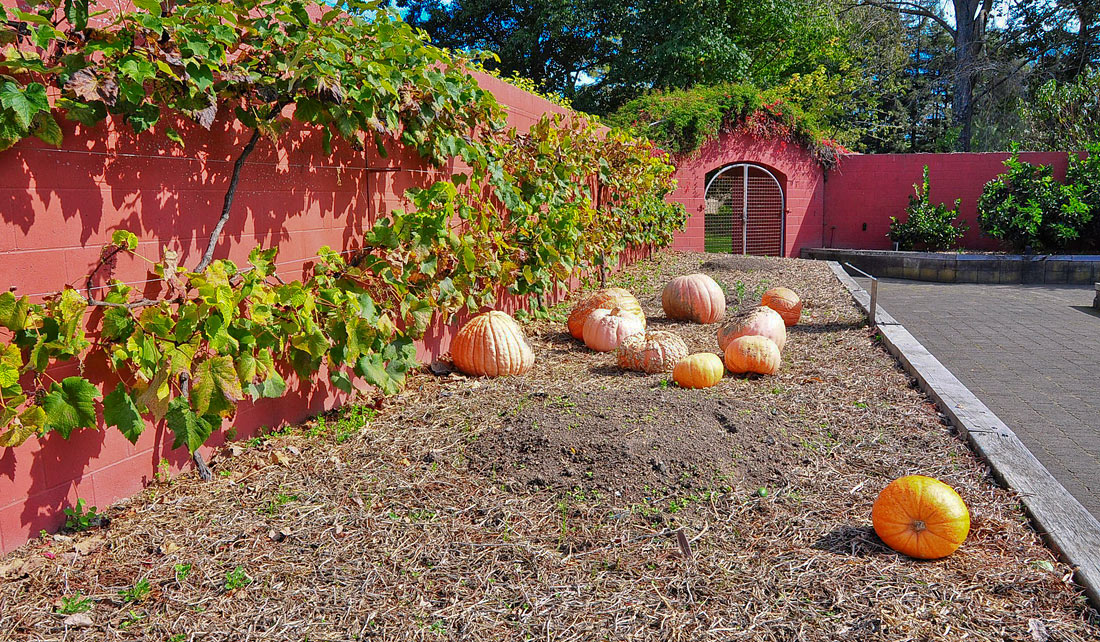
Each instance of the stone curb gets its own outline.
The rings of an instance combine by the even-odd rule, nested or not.
[[[998,480],[1019,495],[1037,530],[1064,561],[1074,567],[1076,578],[1095,608],[1100,608],[1100,523],[1049,472],[1033,455],[1014,433],[897,321],[882,309],[877,308],[877,328],[889,350],[944,412],[975,451],[989,464]],[[869,294],[835,261],[827,261],[835,275],[865,311],[869,308]]]

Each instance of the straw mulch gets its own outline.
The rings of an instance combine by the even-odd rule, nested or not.
[[[631,268],[614,279],[638,293],[653,326],[680,332],[693,350],[715,350],[715,328],[662,321],[659,289],[672,276],[702,269],[726,286],[732,306],[751,307],[765,287],[784,284],[800,292],[807,303],[802,325],[792,329],[779,376],[751,379],[728,377],[710,391],[685,391],[666,385],[664,375],[629,376],[612,367],[613,356],[588,352],[561,331],[567,306],[555,308],[551,319],[526,325],[538,362],[527,377],[489,380],[419,372],[403,394],[373,410],[369,404],[317,419],[284,434],[239,444],[214,460],[215,481],[184,475],[110,509],[110,528],[34,542],[0,560],[0,638],[18,640],[521,640],[1097,640],[1100,623],[1070,579],[1072,573],[1043,546],[1011,493],[1000,488],[881,346],[824,264],[796,260],[723,258],[665,253]],[[886,549],[869,526],[874,496],[892,479],[911,472],[935,476],[957,488],[974,515],[970,538],[956,554],[935,562],[915,561]],[[635,423],[644,440],[605,439],[599,436],[601,420],[611,434]],[[79,593],[89,610],[79,617],[59,614]],[[739,435],[727,452],[715,452],[718,429]],[[569,412],[588,437],[567,442]],[[574,445],[544,448],[529,436],[545,425],[546,443]]]

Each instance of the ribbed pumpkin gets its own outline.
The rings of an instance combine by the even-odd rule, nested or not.
[[[797,324],[801,315],[802,303],[798,295],[793,291],[784,287],[769,289],[763,296],[761,305],[775,310],[783,319],[786,326],[793,326]]]
[[[729,343],[736,338],[744,336],[762,336],[771,339],[780,351],[784,349],[786,338],[786,329],[782,317],[775,311],[768,307],[758,306],[750,311],[736,316],[723,326],[718,333],[718,344],[721,350],[725,351]]]
[[[706,388],[716,385],[722,378],[725,372],[725,368],[722,359],[712,353],[697,353],[688,356],[677,362],[673,369],[673,380],[682,388]]]
[[[617,350],[617,363],[624,369],[641,371],[649,373],[666,372],[672,369],[677,362],[688,354],[687,346],[678,335],[665,331],[648,331],[629,336],[621,342]]]
[[[522,330],[509,314],[499,311],[491,311],[476,316],[464,325],[456,335],[451,345],[451,353],[454,364],[461,372],[472,375],[485,376],[523,375],[533,367],[534,353],[526,341]]]
[[[970,516],[965,503],[955,490],[941,481],[921,475],[910,475],[891,482],[879,495],[872,508],[872,520],[875,531],[884,543],[900,553],[922,559],[938,559],[951,554],[962,544],[969,532]]]
[[[584,324],[591,312],[597,309],[610,309],[619,308],[621,316],[636,316],[645,327],[645,316],[639,302],[628,290],[621,288],[609,288],[596,291],[581,300],[574,308],[568,317],[568,328],[570,333],[574,338],[583,339],[583,332]]]
[[[688,320],[705,324],[717,322],[724,317],[726,305],[724,294],[719,285],[710,276],[700,273],[676,277],[668,283],[662,292],[662,307],[669,318],[679,320]]]
[[[618,347],[622,340],[631,335],[644,331],[645,323],[633,315],[623,315],[618,308],[610,310],[600,308],[590,313],[584,325],[583,338],[587,347],[600,352],[608,352]]]
[[[770,339],[765,337],[752,335],[735,338],[728,344],[725,350],[725,365],[732,372],[736,374],[754,373],[765,375],[773,375],[777,373],[781,364],[781,354],[775,343]]]

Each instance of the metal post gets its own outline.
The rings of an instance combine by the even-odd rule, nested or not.
[[[743,255],[747,255],[747,237],[748,201],[749,164],[744,165],[743,182],[743,207],[742,230],[743,234],[742,245]]]
[[[878,282],[877,278],[852,265],[851,263],[845,262],[843,265],[871,280],[870,302],[869,309],[869,323],[872,327],[876,325],[877,296]]]

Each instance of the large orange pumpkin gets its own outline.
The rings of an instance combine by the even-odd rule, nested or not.
[[[632,315],[623,315],[618,308],[610,310],[600,308],[590,313],[584,325],[583,338],[587,347],[600,352],[608,352],[618,347],[622,340],[631,335],[644,331],[644,322]]]
[[[609,288],[596,291],[581,300],[574,308],[568,318],[568,328],[570,333],[574,338],[583,339],[583,332],[584,324],[591,312],[597,309],[610,309],[619,308],[621,316],[636,316],[645,328],[645,316],[639,302],[628,290],[621,288]]]
[[[725,365],[732,372],[736,374],[754,373],[765,375],[773,375],[777,373],[781,364],[781,357],[780,350],[771,339],[761,336],[750,335],[734,338],[727,346],[725,350]]]
[[[924,559],[938,559],[953,553],[966,539],[970,526],[970,516],[965,503],[953,488],[936,479],[919,475],[910,475],[891,482],[879,495],[872,508],[872,520],[875,531],[886,544],[895,550],[909,556]]]
[[[623,339],[617,350],[617,363],[624,369],[641,371],[649,373],[666,372],[672,369],[676,362],[688,355],[687,346],[678,335],[665,331],[649,331],[635,334]]]
[[[454,364],[460,371],[470,375],[487,376],[521,375],[529,371],[533,365],[535,355],[526,341],[522,330],[510,315],[500,311],[490,311],[474,317],[457,333],[451,345],[451,353]]]
[[[673,369],[673,380],[682,388],[706,388],[716,385],[723,377],[725,370],[722,360],[716,355],[712,353],[696,353],[682,359],[676,363]]]
[[[786,326],[793,326],[797,324],[801,315],[802,303],[798,295],[793,291],[784,287],[769,289],[763,296],[761,305],[775,310],[783,319]]]
[[[668,283],[662,292],[662,306],[667,316],[672,319],[692,321],[705,324],[716,322],[724,317],[726,305],[724,294],[719,285],[710,276],[700,273],[676,277]]]
[[[762,336],[771,339],[780,351],[784,349],[786,338],[786,328],[782,317],[775,311],[768,307],[758,306],[750,311],[736,316],[723,326],[718,333],[718,344],[721,350],[725,351],[729,343],[736,338],[744,336]]]

